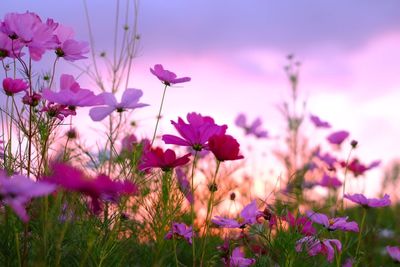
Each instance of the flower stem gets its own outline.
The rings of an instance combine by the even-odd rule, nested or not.
[[[361,239],[364,228],[365,221],[367,212],[366,208],[363,208],[363,214],[360,228],[360,232],[359,233],[357,246],[356,253],[357,262],[356,266],[358,266],[359,261],[360,262],[358,258],[359,256],[359,251],[361,243]]]
[[[151,144],[152,145],[153,145],[156,135],[158,126],[160,119],[163,105],[166,92],[167,86],[169,85],[165,85],[162,97],[160,108],[158,113],[157,120],[155,128],[152,139]]]
[[[192,237],[193,235],[192,248],[193,266],[194,267],[196,266],[195,247],[195,234],[194,219],[195,221],[194,204],[195,199],[194,190],[194,175],[196,167],[197,159],[198,155],[198,151],[196,151],[194,157],[192,168],[191,177],[191,193],[193,197],[193,201],[190,203],[191,209],[191,218],[192,232],[193,230]]]
[[[202,253],[201,257],[200,266],[203,266],[203,262],[207,240],[208,235],[209,231],[210,220],[212,215],[214,204],[214,199],[216,188],[213,187],[217,186],[215,184],[216,179],[219,169],[221,161],[220,162],[218,159],[216,168],[211,185],[211,192],[210,197],[208,201],[207,208],[207,213],[206,217],[204,233],[204,237],[202,245]]]

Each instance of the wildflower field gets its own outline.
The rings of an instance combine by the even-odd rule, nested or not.
[[[95,49],[89,18],[90,10],[84,5],[89,33],[85,41],[76,39],[73,29],[55,17],[48,18],[32,11],[6,13],[0,20],[0,120],[0,266],[225,266],[234,267],[257,266],[395,266],[400,263],[400,220],[396,192],[400,170],[400,164],[395,164],[383,174],[384,163],[378,158],[368,162],[357,151],[361,145],[350,129],[341,129],[306,108],[300,81],[302,64],[295,55],[288,55],[282,73],[286,77],[288,96],[278,106],[285,129],[275,129],[260,118],[238,111],[234,121],[219,121],[220,114],[205,114],[196,110],[180,110],[177,118],[163,111],[170,101],[168,93],[179,89],[186,103],[195,102],[185,91],[194,79],[208,79],[187,73],[184,65],[175,69],[169,68],[170,62],[156,62],[148,68],[146,79],[157,81],[159,97],[149,102],[142,100],[149,88],[134,88],[133,75],[140,38],[136,22],[138,1],[128,1],[124,12],[118,0],[115,23],[114,50],[106,53]],[[158,112],[152,116],[150,134],[144,137],[138,123],[142,110],[156,105]],[[381,187],[374,196],[366,193],[365,176],[379,169]],[[268,186],[261,189],[258,174],[261,168],[275,170],[268,178]],[[256,151],[263,149],[278,164],[269,167],[262,157],[255,157]],[[77,76],[63,71],[66,64],[81,73]],[[163,120],[170,121],[169,128],[159,126]],[[279,145],[272,149],[266,143]],[[224,113],[223,100],[220,113]]]

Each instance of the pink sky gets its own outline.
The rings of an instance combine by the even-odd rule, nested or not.
[[[212,116],[220,123],[229,124],[231,133],[239,137],[242,133],[232,125],[235,117],[239,112],[245,112],[251,117],[262,116],[265,127],[276,137],[283,133],[284,125],[276,106],[288,96],[289,88],[283,69],[286,54],[294,52],[302,64],[300,83],[301,98],[307,101],[309,111],[332,123],[335,130],[348,129],[352,138],[359,140],[360,146],[356,153],[362,160],[368,162],[381,158],[384,164],[399,156],[400,112],[398,102],[400,98],[400,1],[387,1],[379,3],[375,1],[327,1],[310,4],[305,1],[255,1],[251,4],[246,4],[242,1],[205,1],[198,3],[175,1],[146,1],[141,1],[139,15],[139,28],[142,38],[140,55],[136,60],[131,86],[142,89],[144,93],[143,101],[152,105],[134,114],[140,120],[147,134],[151,133],[154,121],[146,118],[153,118],[157,113],[163,87],[149,72],[149,67],[159,63],[183,76],[192,76],[192,82],[184,84],[182,88],[169,88],[163,113],[165,117],[159,129],[164,133],[175,132],[168,121],[193,111]],[[82,1],[56,1],[2,0],[0,17],[9,12],[22,12],[27,10],[37,12],[42,18],[51,17],[64,24],[74,27],[79,40],[88,40]],[[96,44],[99,50],[111,50],[112,43],[113,15],[114,6],[104,0],[89,0],[89,4],[96,37]],[[374,171],[368,181],[374,184],[380,174]],[[276,140],[266,141],[266,147],[273,147]],[[84,87],[91,85],[82,80]],[[66,71],[72,68],[64,64]]]

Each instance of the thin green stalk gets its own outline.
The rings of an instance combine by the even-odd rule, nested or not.
[[[359,251],[361,243],[362,235],[364,228],[365,221],[367,212],[367,209],[365,208],[363,208],[363,214],[360,229],[358,237],[358,241],[357,245],[356,254],[355,253],[357,261],[356,267],[360,261],[358,258],[359,256]]]
[[[214,204],[214,199],[216,188],[214,188],[216,185],[216,180],[220,165],[221,161],[220,162],[218,159],[216,168],[211,185],[211,192],[210,197],[208,201],[207,208],[206,220],[205,225],[204,237],[202,245],[202,253],[201,257],[200,266],[203,266],[203,262],[207,240],[208,235],[209,231],[210,220],[212,215]]]
[[[174,251],[174,255],[175,259],[176,267],[179,267],[179,263],[177,255],[177,249],[176,240],[174,236],[173,238],[173,243]]]
[[[196,265],[195,248],[195,229],[194,222],[195,218],[194,207],[195,194],[194,193],[194,175],[196,167],[197,159],[198,155],[198,151],[196,149],[192,166],[191,179],[191,193],[193,197],[193,201],[190,203],[191,209],[191,222],[193,233],[192,247],[193,267],[197,266]]]
[[[158,126],[161,116],[162,109],[163,105],[166,92],[166,90],[168,86],[166,83],[165,85],[162,97],[160,108],[158,113],[157,120],[152,140],[151,145],[153,145],[156,135]]]

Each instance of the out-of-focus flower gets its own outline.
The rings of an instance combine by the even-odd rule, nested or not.
[[[6,14],[2,23],[0,26],[0,30],[7,35],[11,40],[18,41],[22,44],[27,46],[32,60],[37,61],[41,59],[46,50],[52,48],[55,43],[53,29],[46,24],[42,22],[40,18],[37,14],[30,12],[24,13],[10,13]]]
[[[331,133],[327,138],[328,142],[335,145],[341,145],[344,140],[349,136],[349,132],[345,131],[336,131],[338,132]]]
[[[0,170],[0,192],[1,202],[11,207],[23,222],[29,222],[29,216],[25,209],[25,204],[33,198],[47,195],[51,193],[56,189],[55,185],[45,182],[33,181],[27,177],[22,175],[14,175],[10,177],[6,177],[4,170]]]
[[[116,111],[120,113],[129,109],[133,110],[134,109],[143,107],[148,106],[148,104],[138,103],[143,93],[140,89],[126,89],[122,95],[121,102],[117,102],[116,98],[115,98],[114,94],[106,92],[99,95],[103,100],[103,103],[108,106],[102,107],[95,107],[90,110],[89,114],[93,121],[100,121],[109,115],[114,111]]]
[[[128,134],[130,135],[126,135],[121,141],[121,149],[122,151],[131,152],[133,151],[136,144],[138,144],[138,142],[137,137],[133,134]]]
[[[348,167],[346,168],[353,173],[355,177],[362,175],[367,171],[380,165],[380,160],[374,161],[368,165],[366,165],[362,164],[359,160],[355,158],[351,162],[346,165],[346,162],[342,161],[340,165],[344,168]]]
[[[122,182],[120,181],[113,181],[108,176],[101,174],[94,179],[88,177],[81,171],[73,167],[64,164],[56,163],[52,165],[52,175],[44,178],[48,181],[59,185],[67,190],[79,192],[90,197],[91,199],[92,209],[95,214],[98,214],[102,208],[102,204],[99,200],[103,200],[117,202],[120,196],[135,194],[138,192],[138,187],[134,184],[126,180]]]
[[[314,115],[310,115],[310,119],[312,123],[313,123],[315,127],[320,128],[330,128],[331,126],[328,122],[321,120],[318,116]]]
[[[176,74],[168,70],[165,70],[161,64],[156,64],[154,67],[154,69],[150,68],[151,73],[154,75],[161,81],[166,85],[169,86],[172,84],[182,83],[190,81],[192,79],[189,77],[185,77],[179,78],[178,79]]]
[[[345,194],[344,197],[345,198],[366,208],[369,207],[375,208],[376,207],[381,207],[390,206],[391,204],[390,196],[386,193],[382,199],[372,198],[367,198],[362,194],[355,194],[351,195],[349,194]]]
[[[51,102],[63,105],[68,106],[69,109],[73,110],[77,107],[83,107],[99,105],[103,104],[104,102],[103,98],[95,95],[93,92],[87,89],[80,88],[79,84],[74,80],[73,76],[64,74],[60,78],[60,92],[54,92],[49,89],[44,89],[42,94],[43,98]]]
[[[257,222],[257,218],[263,216],[263,213],[258,210],[257,205],[255,200],[251,202],[251,203],[244,207],[240,214],[240,218],[236,220],[224,218],[219,216],[215,216],[211,221],[215,224],[223,228],[243,228],[247,225],[251,225],[256,223]]]
[[[398,247],[392,246],[388,246],[387,245],[386,250],[390,256],[395,262],[399,262],[400,264],[400,248]]]
[[[184,238],[189,244],[192,244],[193,232],[192,227],[188,227],[186,224],[182,223],[173,222],[170,231],[165,235],[165,239],[169,240],[173,238],[175,236]]]
[[[324,187],[336,189],[342,186],[342,182],[336,177],[332,177],[326,174],[324,174],[321,180],[318,184],[319,185]]]
[[[328,168],[328,170],[336,170],[335,165],[338,161],[335,157],[329,154],[330,153],[321,154],[319,150],[318,149],[315,153],[315,157],[317,158],[326,164]]]
[[[76,115],[76,114],[75,110],[73,110],[69,109],[66,105],[63,105],[51,103],[47,103],[47,105],[43,107],[40,111],[42,112],[46,112],[49,117],[54,117],[59,119],[62,120],[66,117],[71,115],[72,116]]]
[[[179,188],[180,190],[184,195],[190,204],[193,204],[194,202],[194,197],[191,191],[190,183],[186,175],[182,169],[180,168],[176,168],[175,171],[178,183]]]
[[[144,152],[143,157],[142,155],[141,161],[138,167],[139,170],[144,171],[153,168],[160,168],[164,171],[169,171],[174,168],[180,166],[187,164],[190,160],[190,153],[187,154],[181,157],[177,158],[175,153],[172,149],[168,149],[164,152],[162,148],[156,147]]]
[[[5,78],[2,83],[3,85],[3,89],[6,95],[8,96],[12,96],[17,93],[27,90],[29,86],[28,85],[24,80],[20,79]]]
[[[354,260],[352,258],[348,258],[344,263],[342,267],[352,267],[353,265]]]
[[[309,236],[309,235],[313,235],[316,233],[316,229],[312,226],[312,221],[306,217],[299,217],[295,218],[292,213],[288,212],[287,214],[283,219],[288,222],[290,226],[297,229],[301,234]]]
[[[248,135],[253,135],[257,137],[258,138],[268,138],[268,133],[266,130],[260,129],[260,128],[262,124],[261,118],[257,118],[250,124],[247,123],[247,119],[245,115],[246,114],[240,113],[237,117],[235,121],[236,126],[237,126],[245,130],[245,134]]]
[[[26,105],[28,105],[34,107],[38,105],[42,97],[41,94],[39,94],[35,92],[31,93],[33,94],[31,96],[27,91],[25,95],[22,99],[22,102]]]
[[[208,143],[209,149],[215,156],[219,161],[234,160],[242,159],[245,158],[241,155],[239,155],[240,150],[239,148],[240,146],[236,139],[229,135],[223,134],[219,135],[214,135],[209,138]]]
[[[8,57],[11,58],[21,57],[23,54],[21,50],[23,46],[18,40],[11,40],[7,35],[0,31],[0,60],[1,60]]]
[[[245,256],[243,252],[241,251],[239,247],[236,247],[232,252],[232,254],[230,258],[229,259],[229,264],[225,263],[227,266],[232,267],[245,267],[253,265],[256,261],[255,259],[251,258],[247,258],[243,257]]]
[[[218,134],[223,134],[226,132],[227,126],[225,125],[220,126],[214,123],[214,121],[211,117],[207,116],[203,116],[200,114],[194,113],[188,113],[187,116],[188,123],[186,123],[179,117],[177,122],[171,121],[175,128],[177,130],[181,137],[170,135],[163,135],[162,140],[167,144],[173,144],[183,146],[187,146],[192,147],[196,151],[200,151],[204,149],[208,149],[208,141],[211,136]]]
[[[335,239],[326,239],[320,240],[316,238],[313,236],[306,236],[296,242],[296,251],[300,253],[303,249],[304,246],[310,256],[315,256],[319,254],[325,255],[327,259],[328,262],[332,262],[334,258],[334,251],[335,253],[334,245],[336,248],[336,250],[340,252],[342,248],[341,242],[339,240]]]
[[[316,223],[323,225],[327,230],[332,231],[337,230],[348,231],[359,232],[359,228],[358,225],[355,221],[347,222],[348,217],[329,218],[324,214],[320,213],[316,213],[312,211],[307,211],[306,213],[308,217],[311,220]]]

